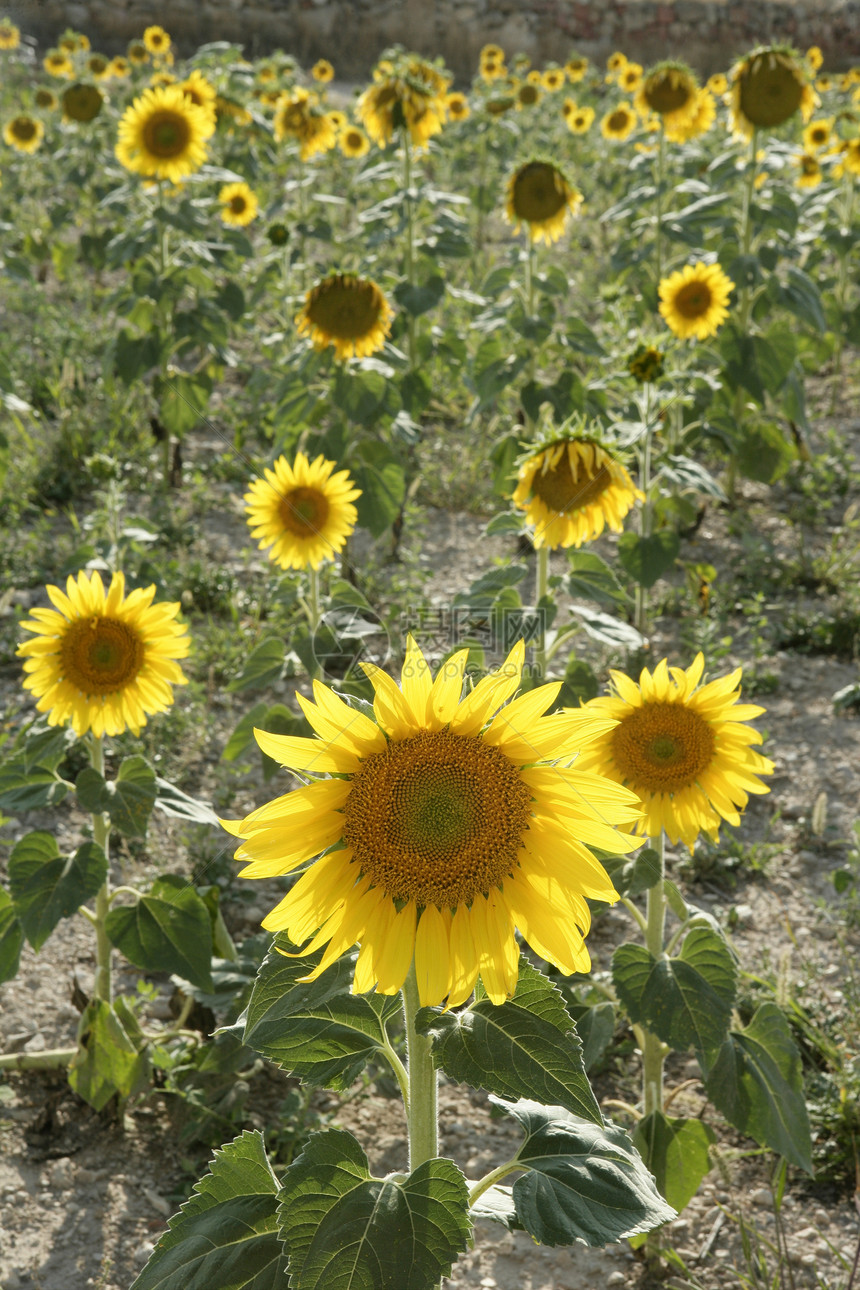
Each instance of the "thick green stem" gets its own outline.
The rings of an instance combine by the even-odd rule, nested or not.
[[[112,998],[111,965],[111,945],[106,932],[105,921],[110,910],[111,898],[110,879],[108,875],[96,896],[94,921],[96,934],[96,966],[94,982],[94,998],[110,1003]],[[110,818],[104,813],[95,811],[92,816],[93,839],[109,859]],[[104,751],[101,737],[92,736],[90,744],[90,759],[92,767],[104,778]]]
[[[437,1156],[438,1150],[437,1074],[431,1059],[431,1040],[418,1034],[415,1027],[415,1019],[421,1005],[414,961],[401,991],[403,1000],[407,1040],[407,1059],[409,1092],[407,1113],[409,1140],[409,1170],[413,1171],[424,1162]]]
[[[546,680],[547,668],[548,661],[546,639],[546,625],[544,613],[546,599],[548,592],[549,570],[549,547],[545,544],[537,548],[536,589],[536,611],[538,615],[538,634],[535,646],[535,664],[538,674],[538,680],[542,682]]]
[[[639,511],[640,533],[643,538],[650,536],[652,527],[652,509],[650,495],[651,477],[652,429],[650,418],[650,386],[647,382],[643,387],[643,418],[645,425],[645,432],[641,442],[640,457],[640,475],[639,486],[644,495]],[[639,583],[635,589],[635,626],[642,635],[646,634],[649,599],[648,589]]]
[[[660,878],[646,893],[646,947],[655,958],[662,958],[666,906],[664,884],[664,836],[662,831],[658,837],[651,839],[651,845],[658,855],[660,864]],[[645,1040],[645,1049],[643,1053],[643,1092],[644,1112],[646,1116],[653,1111],[662,1110],[663,1102],[663,1068],[665,1049],[663,1042],[646,1030],[644,1034]]]
[[[320,616],[319,574],[318,569],[311,567],[309,571],[309,593],[308,614],[312,648],[319,627]],[[314,653],[313,679],[321,680],[325,672]]]
[[[412,165],[411,140],[408,129],[404,128],[402,138],[404,159],[403,172],[403,182],[406,217],[406,238],[405,261],[406,278],[410,287],[415,286],[414,210],[412,194]],[[417,367],[417,341],[415,316],[410,312],[408,316],[407,331],[409,366],[413,372]]]

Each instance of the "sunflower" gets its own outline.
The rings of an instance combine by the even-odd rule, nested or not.
[[[620,722],[609,733],[589,745],[577,761],[577,768],[602,774],[634,790],[639,796],[646,815],[635,825],[639,833],[655,838],[664,830],[673,844],[681,840],[692,849],[700,831],[716,839],[721,821],[737,826],[750,794],[762,794],[770,791],[757,776],[773,773],[773,763],[750,747],[763,741],[758,731],[744,724],[764,711],[760,706],[739,703],[741,669],[698,688],[705,664],[700,652],[688,669],[668,668],[666,659],[660,662],[652,674],[643,668],[638,685],[623,673],[611,671],[614,693],[610,697],[591,699],[582,710]]]
[[[823,53],[819,46],[812,46],[806,52],[806,60],[812,70],[816,72],[820,69],[823,64]]]
[[[682,130],[688,125],[698,106],[699,86],[695,75],[685,64],[673,61],[664,61],[649,70],[635,97],[635,107],[643,118],[656,114],[667,132]]]
[[[470,108],[466,96],[459,92],[453,92],[445,95],[445,105],[448,115],[452,121],[461,121],[467,119],[470,114]]]
[[[374,71],[374,83],[361,94],[356,105],[356,115],[373,141],[380,147],[388,146],[397,131],[405,128],[413,145],[423,146],[442,129],[446,116],[445,100],[450,84],[450,78],[432,64],[414,55],[403,55],[394,60],[383,59]]]
[[[126,57],[120,56],[115,56],[111,61],[109,65],[109,75],[114,78],[119,79],[123,79],[129,76],[131,71],[130,61]]]
[[[324,279],[309,291],[302,309],[295,319],[299,334],[308,335],[317,350],[333,344],[337,360],[353,357],[368,357],[382,348],[389,333],[393,312],[382,292],[375,282],[349,274],[335,274]]]
[[[96,86],[81,82],[77,82],[64,91],[61,96],[64,122],[68,123],[72,122],[87,123],[95,119],[100,113],[104,103],[104,96]]]
[[[526,520],[534,527],[533,542],[536,548],[578,547],[598,536],[607,525],[613,532],[621,532],[623,520],[635,500],[643,498],[624,467],[595,440],[584,437],[552,442],[524,461],[519,469],[517,486],[512,497],[514,504],[526,512]]]
[[[149,85],[153,88],[161,88],[177,84],[177,77],[172,73],[163,69],[159,69],[152,74],[149,81]]]
[[[515,105],[518,110],[535,106],[540,102],[542,97],[540,87],[531,82],[528,81],[518,86],[515,93]]]
[[[300,142],[300,158],[305,161],[318,153],[328,151],[336,145],[337,137],[334,125],[325,113],[320,110],[317,96],[298,86],[289,95],[279,96],[277,109],[273,121],[274,134],[277,142],[292,137]]]
[[[620,71],[626,66],[628,61],[625,55],[619,51],[615,51],[608,57],[606,66],[609,72],[616,73]]]
[[[291,466],[283,455],[275,461],[272,470],[264,469],[265,479],[253,479],[244,498],[252,538],[258,542],[261,550],[270,547],[268,557],[282,569],[318,568],[342,549],[357,520],[357,512],[353,502],[361,494],[345,469],[332,474],[335,464],[320,455],[312,462],[300,451]]]
[[[332,81],[334,77],[334,69],[332,64],[326,59],[319,59],[311,69],[311,75],[313,79],[320,83],[328,83]]]
[[[833,77],[828,74],[826,74],[817,78],[815,82],[815,89],[822,93],[826,93],[832,90],[834,86],[834,82]]]
[[[116,154],[121,163],[129,170],[154,179],[178,182],[194,171],[205,161],[207,153],[206,141],[211,134],[210,115],[191,102],[179,86],[147,88],[126,110],[120,121]]]
[[[216,119],[216,125],[224,124],[231,129],[234,124],[242,126],[251,124],[253,119],[249,111],[240,103],[221,95],[216,95],[215,105]]]
[[[566,118],[568,127],[574,134],[582,134],[587,133],[593,123],[595,116],[595,112],[593,108],[589,106],[579,107],[571,115]]]
[[[694,339],[703,340],[715,334],[728,315],[728,302],[734,285],[718,264],[709,264],[700,261],[670,275],[659,282],[660,313],[673,333],[682,339]]]
[[[615,829],[632,823],[636,795],[596,776],[583,777],[567,763],[609,727],[578,712],[544,716],[560,691],[558,682],[533,689],[503,707],[519,686],[525,655],[520,641],[501,668],[484,679],[461,701],[467,649],[449,659],[434,679],[420,650],[410,636],[399,687],[382,669],[363,664],[375,690],[374,720],[348,706],[324,685],[314,682],[314,701],[298,698],[319,739],[254,733],[261,748],[283,765],[335,778],[314,781],[224,826],[244,841],[236,854],[249,878],[291,873],[322,852],[263,923],[269,931],[285,931],[303,954],[327,945],[320,962],[307,979],[315,979],[355,943],[361,944],[352,990],[396,994],[414,961],[421,1004],[459,1006],[471,995],[479,974],[489,998],[498,1005],[515,991],[518,972],[517,927],[536,952],[566,973],[589,971],[590,961],[583,937],[591,925],[587,897],[612,902],[617,898],[609,878],[588,847],[597,846],[615,854],[632,850],[636,841]]]
[[[750,139],[756,128],[771,128],[783,124],[799,110],[805,122],[809,120],[818,101],[799,56],[788,47],[767,46],[758,48],[733,67],[731,74],[731,115],[733,132]]]
[[[710,76],[706,83],[706,87],[709,92],[718,97],[726,93],[728,86],[728,77],[723,73],[715,73]]]
[[[277,246],[283,246],[287,244],[289,240],[289,229],[285,224],[278,222],[270,225],[266,231],[266,236],[272,245]]]
[[[845,171],[853,175],[860,175],[860,139],[852,139],[844,143],[841,148],[842,162]]]
[[[552,93],[561,90],[565,83],[565,74],[563,68],[553,67],[545,69],[541,77],[541,83],[544,89]]]
[[[350,125],[341,132],[338,140],[341,151],[346,157],[359,158],[367,154],[370,148],[370,142],[363,130],[356,126]]]
[[[98,53],[92,53],[86,60],[86,66],[91,75],[97,80],[109,77],[110,60],[105,55]]]
[[[508,182],[505,216],[514,226],[514,232],[518,233],[522,224],[527,224],[531,241],[552,244],[563,234],[568,212],[576,213],[582,201],[582,194],[570,185],[562,172],[550,162],[533,159],[517,169]]]
[[[325,114],[328,120],[334,129],[338,134],[349,125],[349,120],[347,114],[339,109],[329,109]]]
[[[163,28],[157,25],[153,25],[146,28],[143,34],[143,43],[149,53],[160,55],[166,54],[170,50],[171,38]]]
[[[543,83],[542,73],[537,69],[531,69],[526,76],[526,82],[529,84],[540,87]]]
[[[652,382],[659,379],[664,373],[664,353],[653,346],[647,346],[640,344],[631,356],[627,362],[627,369],[637,382],[641,384]]]
[[[503,115],[515,107],[515,101],[513,97],[509,96],[499,96],[487,99],[484,105],[486,112],[492,116],[499,116]]]
[[[39,87],[35,90],[34,97],[35,107],[45,110],[51,111],[56,110],[59,106],[59,99],[56,93],[49,89],[44,87]]]
[[[635,128],[637,123],[636,114],[628,103],[622,102],[601,118],[600,127],[602,136],[607,139],[622,142],[628,138]]]
[[[5,50],[9,51],[18,48],[20,43],[20,30],[5,16],[0,22],[0,50]]]
[[[488,44],[483,46],[480,52],[479,57],[480,62],[489,61],[504,62],[505,58],[504,50],[498,44]]]
[[[185,80],[176,82],[183,93],[194,105],[202,109],[209,116],[211,123],[210,135],[214,132],[216,125],[216,104],[217,94],[214,86],[202,75],[198,69],[194,69]]]
[[[587,58],[581,57],[573,57],[566,62],[564,70],[570,83],[575,84],[581,82],[584,78],[589,66]]]
[[[684,120],[672,126],[666,125],[665,130],[666,138],[671,141],[681,143],[687,142],[704,134],[711,128],[716,118],[716,103],[714,97],[707,89],[697,91],[694,108],[689,116]]]
[[[793,164],[799,167],[800,172],[796,180],[796,186],[806,188],[813,188],[819,186],[823,178],[823,173],[819,159],[812,153],[803,153],[792,158]]]
[[[70,58],[64,53],[58,50],[50,51],[43,60],[43,68],[51,75],[59,79],[65,78],[70,79],[74,74],[74,66]]]
[[[187,682],[176,660],[188,656],[189,644],[186,627],[176,621],[179,603],[154,603],[155,585],[125,594],[124,574],[114,573],[106,593],[99,573],[81,572],[67,579],[66,592],[50,584],[46,591],[55,608],[36,608],[21,626],[36,636],[19,645],[17,655],[24,658],[25,686],[37,699],[37,711],[48,713],[48,725],[71,724],[78,737],[91,729],[96,736],[121,734],[127,729],[138,735],[150,714],[166,711],[173,701],[171,686]]]
[[[628,93],[633,93],[638,90],[643,80],[644,69],[641,64],[629,62],[617,75],[617,82],[622,90]]]
[[[3,140],[9,146],[18,151],[28,153],[34,153],[40,146],[44,137],[44,126],[41,121],[27,114],[22,113],[10,119],[3,128]]]
[[[221,187],[218,200],[222,207],[221,216],[223,223],[230,226],[243,227],[251,223],[257,216],[259,208],[258,198],[246,182],[234,182]]]
[[[504,78],[507,74],[507,68],[503,62],[497,62],[493,60],[488,60],[480,64],[480,75],[483,80],[488,83],[498,79]]]
[[[149,52],[143,41],[137,40],[130,42],[127,48],[127,55],[130,62],[137,65],[142,65],[149,61]]]
[[[804,150],[808,153],[816,152],[830,144],[833,133],[835,117],[814,119],[804,128],[802,135]]]

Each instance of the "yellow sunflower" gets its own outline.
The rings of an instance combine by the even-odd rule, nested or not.
[[[19,47],[20,41],[20,30],[5,16],[0,22],[0,50],[5,50],[10,51]]]
[[[487,99],[484,105],[486,112],[492,116],[499,116],[503,115],[515,107],[515,101],[513,97],[509,96],[502,96]]]
[[[445,100],[445,105],[448,115],[452,121],[461,121],[467,119],[470,114],[470,108],[466,96],[459,92],[453,92],[446,95]]]
[[[823,173],[819,159],[812,153],[803,153],[792,158],[792,163],[799,167],[800,172],[796,180],[796,186],[804,188],[813,188],[819,186],[823,178]]]
[[[823,53],[819,46],[812,46],[806,52],[806,59],[811,69],[816,72],[820,69],[823,64]]]
[[[338,134],[350,124],[346,113],[338,109],[329,109],[326,113],[327,118],[334,129]]]
[[[337,360],[353,357],[368,357],[382,348],[389,333],[393,311],[376,282],[350,274],[335,274],[324,279],[309,291],[302,309],[295,319],[299,334],[308,336],[317,350],[333,344]]]
[[[536,68],[529,71],[526,76],[526,82],[529,84],[540,87],[543,83],[542,73]]]
[[[3,140],[9,146],[18,151],[28,153],[34,153],[40,146],[44,137],[44,126],[41,121],[27,114],[21,113],[10,119],[3,127]]]
[[[535,106],[540,102],[542,97],[540,87],[531,82],[528,81],[518,86],[515,93],[515,105],[518,110]]]
[[[588,132],[595,118],[595,109],[589,106],[579,107],[570,115],[566,118],[568,127],[574,134],[583,134]]]
[[[568,79],[573,84],[581,82],[584,78],[589,66],[587,58],[574,56],[567,61],[564,69]]]
[[[234,182],[221,187],[218,200],[222,207],[221,216],[223,223],[230,226],[243,227],[251,223],[257,216],[259,209],[258,199],[246,182]]]
[[[706,87],[709,92],[718,97],[726,93],[728,89],[728,77],[723,73],[715,73],[709,77],[706,83]]]
[[[479,56],[481,62],[490,60],[502,63],[505,59],[505,54],[503,49],[499,45],[490,43],[482,47]]]
[[[137,40],[130,42],[127,48],[127,55],[130,62],[136,65],[143,65],[149,61],[149,52],[143,41]]]
[[[824,74],[816,79],[815,84],[815,89],[822,93],[827,93],[834,88],[834,82],[833,77],[828,74]]]
[[[660,312],[670,329],[680,338],[703,340],[715,334],[728,315],[728,302],[735,285],[718,265],[699,261],[662,279],[659,284]]]
[[[665,134],[667,139],[673,142],[684,143],[705,134],[712,126],[716,118],[716,104],[714,96],[705,88],[697,92],[694,108],[689,116],[684,120],[672,125],[665,125]]]
[[[643,82],[643,67],[637,63],[628,63],[617,75],[617,82],[621,89],[626,93],[634,93],[639,89]]]
[[[550,162],[533,160],[518,168],[508,181],[505,215],[517,234],[522,224],[527,224],[530,240],[552,244],[562,235],[569,212],[575,214],[582,202],[582,194],[570,185],[562,172]]]
[[[445,101],[451,79],[428,62],[413,55],[405,55],[394,62],[384,59],[374,71],[374,83],[363,92],[357,102],[355,112],[371,139],[380,147],[385,147],[393,140],[396,131],[405,129],[414,145],[423,146],[442,129],[447,115]]]
[[[19,645],[17,655],[24,658],[25,686],[37,699],[37,711],[48,713],[48,725],[70,724],[79,737],[91,729],[96,736],[121,734],[128,729],[138,735],[149,714],[166,711],[173,701],[172,686],[187,682],[177,662],[189,654],[187,628],[176,620],[180,607],[179,603],[154,603],[155,585],[125,594],[124,574],[114,573],[106,593],[99,573],[81,572],[67,579],[66,592],[50,584],[46,590],[54,608],[35,608],[21,626],[36,636]]]
[[[860,139],[854,139],[845,142],[841,147],[842,161],[845,171],[853,175],[860,175]]]
[[[43,110],[53,111],[59,107],[59,99],[56,93],[49,89],[44,87],[40,87],[35,90],[34,97],[35,106]]]
[[[177,77],[172,73],[163,69],[159,69],[152,74],[149,81],[149,85],[154,88],[161,88],[177,84]]]
[[[609,112],[604,115],[600,123],[600,128],[602,136],[607,139],[620,142],[625,141],[635,129],[637,122],[636,114],[628,103],[622,102]]]
[[[109,75],[113,78],[120,79],[124,79],[130,75],[131,69],[130,61],[126,58],[122,56],[115,56],[111,61],[109,65]]]
[[[626,66],[628,61],[626,56],[621,51],[615,51],[608,57],[606,66],[609,72],[616,73],[620,71]]]
[[[487,60],[480,63],[480,76],[486,83],[490,83],[495,80],[503,78],[507,75],[507,70],[506,65],[502,62],[497,62],[493,60]]]
[[[311,75],[313,79],[320,83],[328,83],[332,81],[334,77],[334,69],[332,64],[326,59],[319,59],[311,69]]]
[[[357,512],[353,502],[361,494],[345,469],[332,474],[335,464],[320,455],[312,462],[300,451],[292,465],[282,456],[275,461],[272,469],[264,469],[265,478],[252,481],[244,498],[251,535],[262,551],[269,546],[268,557],[282,569],[318,568],[342,549],[357,521]]]
[[[43,68],[51,75],[59,79],[63,78],[70,79],[74,74],[74,66],[70,58],[63,52],[55,50],[50,52],[43,58]]]
[[[340,149],[345,156],[353,158],[359,158],[367,154],[370,148],[370,142],[366,134],[357,126],[349,125],[341,132],[338,140]]]
[[[153,25],[146,28],[143,34],[143,43],[149,53],[162,55],[170,51],[171,38],[163,28],[157,25]]]
[[[577,762],[577,768],[604,775],[636,792],[646,813],[635,827],[641,834],[656,838],[663,830],[674,845],[680,839],[692,849],[700,831],[716,839],[721,821],[737,826],[750,794],[764,794],[770,790],[757,776],[773,773],[774,764],[751,747],[763,740],[756,730],[744,724],[765,711],[759,706],[739,703],[742,668],[700,687],[705,658],[699,653],[689,669],[668,668],[665,658],[652,673],[643,668],[638,685],[623,673],[611,671],[614,693],[609,697],[592,699],[581,709],[620,723],[586,748]]]
[[[556,67],[546,68],[541,77],[541,84],[547,91],[553,93],[561,90],[565,83],[565,74],[564,69]]]
[[[86,66],[91,75],[97,80],[106,78],[109,74],[110,61],[105,55],[98,53],[92,53],[86,60]]]
[[[600,535],[606,526],[616,533],[622,530],[624,518],[637,498],[641,500],[643,496],[633,483],[626,469],[594,439],[579,438],[555,441],[525,460],[519,469],[517,486],[512,497],[514,504],[526,512],[526,519],[534,528],[533,541],[536,548],[578,547]]]
[[[818,102],[800,57],[788,47],[767,46],[758,48],[734,66],[731,73],[731,111],[732,129],[739,136],[751,138],[756,128],[773,128],[787,121],[799,110],[805,122],[809,120]]]
[[[490,999],[498,1005],[515,992],[518,973],[517,927],[535,951],[565,973],[589,971],[590,959],[583,938],[591,923],[586,897],[612,902],[618,897],[590,847],[625,854],[637,844],[616,826],[629,826],[637,810],[635,795],[598,776],[583,776],[569,764],[585,746],[607,732],[610,723],[575,713],[544,715],[559,693],[559,683],[541,686],[506,704],[519,687],[524,657],[522,641],[514,647],[501,669],[484,678],[461,700],[467,649],[449,658],[434,680],[419,648],[409,637],[400,688],[381,668],[363,665],[375,690],[374,720],[348,706],[326,686],[314,682],[314,702],[297,697],[319,738],[286,737],[254,731],[261,749],[297,772],[333,775],[286,794],[225,828],[243,840],[236,857],[247,864],[241,875],[256,879],[292,872],[321,853],[262,924],[270,931],[284,931],[306,953],[326,945],[321,961],[307,979],[315,979],[356,942],[361,945],[352,990],[396,994],[414,961],[421,1005],[459,1006],[471,995],[479,974]]]
[[[681,130],[688,125],[698,106],[699,86],[695,75],[685,64],[674,61],[663,61],[651,69],[639,88],[634,101],[636,109],[645,120],[653,113],[658,116],[667,132]]]
[[[196,106],[200,108],[209,118],[211,124],[210,135],[216,130],[216,104],[217,94],[215,88],[197,69],[193,69],[185,80],[176,82],[186,97]]]
[[[207,159],[206,141],[212,133],[210,115],[191,102],[180,87],[173,85],[147,89],[127,108],[120,121],[116,154],[121,163],[129,170],[147,177],[176,183],[197,169]]]
[[[300,160],[308,160],[314,156],[329,151],[337,145],[337,133],[334,125],[327,114],[323,113],[312,112],[308,117],[304,131],[300,139]]]
[[[804,129],[802,135],[804,150],[808,153],[816,152],[825,147],[831,142],[835,121],[834,117],[811,120]]]

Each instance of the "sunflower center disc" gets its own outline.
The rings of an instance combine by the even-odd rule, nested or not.
[[[423,732],[389,745],[386,750],[365,760],[354,777],[344,811],[344,838],[362,872],[394,900],[415,900],[420,907],[431,904],[452,909],[499,885],[517,866],[517,857],[531,810],[531,795],[516,766],[498,749],[479,740],[443,732]]]
[[[612,483],[610,472],[604,464],[593,474],[584,474],[578,479],[574,480],[567,454],[565,454],[554,468],[546,472],[537,472],[532,485],[533,493],[553,511],[563,514],[578,510],[595,501]]]
[[[138,634],[128,625],[121,620],[100,616],[73,621],[64,633],[60,647],[60,656],[64,678],[85,694],[105,695],[122,689],[135,679],[144,661],[144,646]]]
[[[742,76],[740,90],[740,107],[742,112],[755,126],[764,127],[777,126],[790,118],[800,106],[803,92],[802,84],[790,68],[781,63],[774,63],[771,67],[760,62],[752,65],[746,74]]]
[[[646,703],[623,718],[612,734],[612,756],[626,783],[637,791],[660,793],[674,793],[692,785],[712,760],[715,744],[713,730],[703,718],[680,703]]]
[[[26,118],[18,118],[13,122],[12,133],[20,142],[29,142],[35,137],[36,131],[36,127],[35,122]]]
[[[696,319],[707,313],[712,303],[712,292],[706,283],[699,281],[694,281],[686,284],[677,293],[673,302],[677,311],[686,319]]]
[[[323,529],[329,512],[329,503],[323,494],[314,488],[300,487],[288,492],[280,503],[278,510],[285,527],[294,534],[302,538],[314,537],[319,535]]]
[[[610,131],[619,132],[627,128],[629,121],[628,113],[619,110],[612,113],[608,121],[608,127]]]
[[[645,90],[645,98],[652,110],[661,115],[667,115],[684,107],[688,102],[691,96],[691,87],[682,81],[676,84],[671,77],[663,77]]]
[[[189,125],[183,117],[173,112],[158,113],[145,123],[143,133],[146,149],[157,157],[168,158],[180,156],[189,142]]]
[[[361,339],[371,334],[379,321],[380,311],[374,286],[365,282],[348,283],[338,279],[324,284],[312,298],[307,309],[308,318],[321,332],[338,339],[351,340]]]
[[[564,208],[566,201],[563,189],[559,183],[557,173],[551,165],[537,162],[526,166],[516,178],[513,195],[513,207],[518,218],[530,223],[539,223],[554,217]]]
[[[242,214],[246,208],[246,200],[244,196],[236,195],[230,199],[230,208],[233,214]]]

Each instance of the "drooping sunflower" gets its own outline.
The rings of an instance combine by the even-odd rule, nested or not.
[[[505,63],[490,59],[480,62],[479,74],[482,80],[487,83],[503,78],[507,75],[507,69]]]
[[[763,707],[739,703],[742,668],[700,687],[705,658],[699,652],[689,669],[669,668],[664,658],[652,673],[643,668],[638,685],[623,673],[611,671],[614,694],[586,702],[583,710],[618,721],[618,725],[585,749],[576,767],[604,775],[638,793],[645,813],[635,830],[653,838],[664,831],[674,845],[680,839],[691,848],[701,831],[716,839],[721,821],[737,826],[749,795],[769,792],[758,776],[772,773],[774,764],[751,747],[762,742],[761,734],[744,723],[762,714]]]
[[[176,621],[181,606],[177,603],[153,603],[156,587],[135,589],[126,596],[124,574],[114,573],[106,593],[99,573],[82,571],[67,579],[65,594],[59,587],[49,585],[46,590],[54,608],[35,608],[21,626],[35,635],[18,646],[17,655],[24,658],[25,686],[37,699],[37,710],[47,712],[49,725],[70,724],[79,737],[91,729],[96,736],[121,734],[128,729],[138,735],[149,714],[166,711],[173,701],[172,686],[187,682],[177,662],[190,652],[186,626]]]
[[[366,134],[357,126],[349,125],[340,133],[338,143],[343,154],[348,157],[359,158],[366,155],[370,148],[370,142]]]
[[[470,109],[468,101],[465,95],[459,92],[453,92],[445,95],[445,105],[448,115],[452,121],[461,121],[467,119],[470,114]]]
[[[575,214],[582,202],[582,194],[570,185],[560,169],[548,161],[532,160],[519,167],[510,178],[507,188],[505,213],[516,234],[524,223],[527,227],[530,239],[535,242],[553,243],[562,235],[569,212]]]
[[[18,151],[28,153],[34,153],[40,146],[44,137],[44,125],[40,120],[27,114],[21,113],[10,119],[3,127],[3,140],[9,146]]]
[[[624,466],[594,439],[582,437],[554,441],[528,457],[519,468],[517,486],[511,498],[515,505],[526,512],[526,520],[534,527],[533,542],[536,548],[578,547],[600,535],[606,526],[616,533],[622,530],[624,518],[637,498],[642,497]]]
[[[262,550],[269,548],[268,557],[283,569],[318,568],[341,550],[357,521],[357,512],[353,502],[361,494],[345,469],[332,474],[336,464],[320,455],[312,462],[300,451],[292,465],[282,456],[275,461],[271,470],[264,469],[265,478],[252,481],[244,498],[251,535]]]
[[[498,44],[490,43],[482,47],[479,56],[480,62],[491,60],[498,62],[503,62],[505,58],[504,50]]]
[[[317,283],[307,294],[304,306],[295,319],[299,334],[308,336],[318,350],[333,344],[337,360],[353,357],[368,357],[382,348],[389,333],[393,312],[385,296],[374,281],[351,274],[334,274]]]
[[[613,109],[605,114],[601,120],[600,125],[601,134],[604,138],[619,142],[625,141],[635,129],[637,122],[636,114],[628,103],[622,101]]]
[[[20,46],[20,31],[17,27],[8,17],[4,17],[0,22],[0,50],[12,51]]]
[[[803,188],[813,188],[819,186],[823,179],[823,171],[818,157],[811,153],[803,153],[792,158],[793,163],[800,169],[796,181],[796,186]]]
[[[715,334],[728,315],[728,302],[735,285],[718,264],[709,264],[699,261],[672,274],[659,282],[660,312],[669,327],[679,338],[703,340]]]
[[[59,79],[70,79],[74,74],[74,66],[68,55],[58,50],[48,51],[43,60],[43,67],[49,74]]]
[[[334,77],[334,67],[327,59],[319,59],[311,69],[311,77],[318,82],[323,84],[331,82]]]
[[[326,945],[322,959],[307,979],[315,979],[355,943],[361,944],[352,990],[396,994],[414,961],[421,1005],[459,1006],[471,995],[479,974],[490,999],[498,1005],[515,991],[518,973],[517,927],[536,952],[566,973],[589,970],[590,960],[583,938],[591,923],[586,897],[613,902],[617,897],[609,878],[588,847],[624,854],[636,846],[629,834],[615,831],[633,821],[636,795],[597,776],[582,776],[568,765],[581,748],[608,731],[608,722],[574,713],[543,716],[558,694],[558,683],[539,687],[503,706],[518,690],[524,658],[522,641],[514,647],[502,668],[484,679],[461,701],[467,649],[451,657],[434,678],[417,644],[409,637],[400,688],[381,668],[363,665],[375,690],[374,720],[348,706],[324,685],[314,682],[314,701],[298,699],[319,738],[293,738],[254,732],[262,750],[296,771],[337,776],[306,785],[225,826],[244,841],[236,854],[249,878],[290,873],[322,853],[263,922],[269,931],[284,931],[305,953]]]
[[[206,141],[212,133],[209,114],[191,102],[179,86],[171,85],[147,89],[128,107],[120,120],[116,156],[126,168],[149,178],[178,182],[197,169],[205,161],[207,153]]]
[[[765,46],[757,49],[734,66],[730,74],[731,92],[731,118],[733,131],[742,137],[751,138],[756,128],[773,128],[786,122],[799,110],[805,122],[809,120],[818,102],[816,94],[809,81],[806,69],[799,55],[788,46]]]
[[[337,131],[328,114],[321,112],[312,112],[309,116],[303,133],[300,140],[300,157],[303,161],[308,160],[314,156],[331,150],[337,145]]]
[[[160,55],[166,54],[171,48],[171,38],[165,30],[158,25],[151,25],[144,30],[143,37],[143,43],[149,53]]]
[[[802,135],[804,150],[808,153],[814,153],[825,147],[831,142],[835,121],[834,117],[812,120],[804,129]]]
[[[594,121],[595,115],[595,109],[589,106],[578,107],[570,116],[566,118],[568,127],[574,134],[582,134],[587,133]]]
[[[627,369],[638,383],[643,384],[658,380],[664,373],[664,353],[653,346],[646,346],[641,343],[627,361]]]
[[[96,86],[87,84],[83,82],[77,82],[64,91],[61,97],[63,112],[63,121],[68,122],[88,123],[96,118],[101,111],[104,103],[104,96]]]
[[[257,216],[259,209],[259,202],[254,192],[247,183],[239,181],[225,185],[221,188],[218,199],[221,206],[221,217],[224,224],[236,227],[248,226]]]
[[[634,101],[635,107],[643,118],[656,113],[666,131],[683,129],[688,124],[698,105],[699,85],[694,73],[685,64],[675,61],[664,61],[650,69],[637,92]]]

